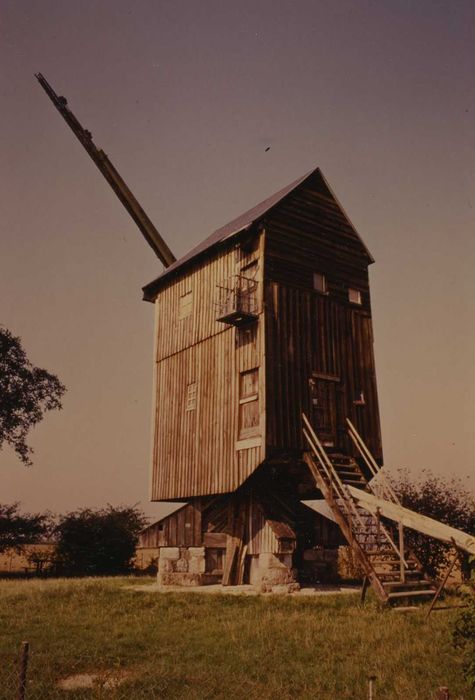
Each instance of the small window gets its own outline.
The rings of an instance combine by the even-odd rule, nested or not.
[[[364,406],[366,402],[365,401],[364,393],[362,390],[358,392],[354,401],[353,402],[355,405],[359,405]]]
[[[178,312],[179,320],[182,320],[187,317],[191,315],[192,311],[193,303],[193,295],[192,291],[189,291],[179,297],[179,308]]]
[[[187,385],[186,411],[191,411],[196,409],[197,399],[197,382],[194,382]]]
[[[255,436],[259,434],[259,411],[258,388],[258,375],[259,369],[255,369],[240,373],[239,400],[239,439]]]
[[[348,292],[348,296],[350,303],[361,305],[362,303],[362,298],[361,291],[353,288],[349,288]]]
[[[327,294],[328,292],[327,281],[326,276],[321,273],[315,272],[313,275],[313,286],[316,291],[323,294]]]

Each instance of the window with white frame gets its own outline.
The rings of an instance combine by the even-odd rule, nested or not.
[[[348,296],[350,303],[356,304],[357,305],[361,305],[362,303],[362,296],[361,291],[353,288],[349,288],[348,291]]]
[[[239,373],[239,439],[243,439],[254,436],[259,435],[259,399],[258,395],[259,387],[258,383],[259,373],[258,368]]]

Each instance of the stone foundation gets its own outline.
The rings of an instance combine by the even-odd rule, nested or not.
[[[205,547],[161,547],[159,551],[157,584],[164,586],[198,586],[203,584],[205,571]]]
[[[266,593],[270,592],[275,593],[290,593],[300,588],[295,571],[292,567],[292,554],[287,554],[275,555],[271,553],[264,553],[252,557],[250,571],[250,583],[256,587],[260,592]]]

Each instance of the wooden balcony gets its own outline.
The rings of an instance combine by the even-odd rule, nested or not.
[[[238,326],[242,326],[256,321],[258,317],[258,282],[251,278],[240,275],[232,275],[223,282],[217,285],[217,298],[216,302],[217,310],[217,321],[231,325]]]

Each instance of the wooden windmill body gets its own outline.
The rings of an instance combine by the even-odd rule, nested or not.
[[[338,544],[337,528],[302,504],[302,500],[322,497],[303,458],[307,447],[302,431],[302,413],[308,415],[328,453],[349,457],[356,456],[345,426],[349,416],[378,461],[382,456],[374,362],[368,272],[372,258],[332,192],[320,170],[316,169],[217,231],[144,288],[144,298],[155,303],[156,322],[154,431],[151,500],[188,501],[188,505],[150,530],[167,557],[167,548],[205,547],[206,574],[223,571],[223,583],[253,582],[269,574],[267,569],[288,567],[282,578],[310,579],[321,575],[322,563],[315,552]],[[171,583],[181,579],[171,571],[163,571],[162,580]]]

